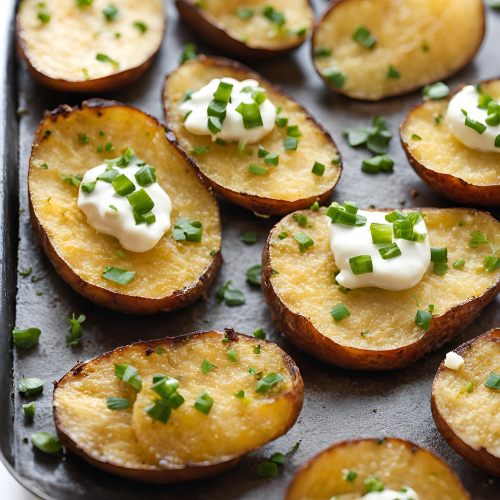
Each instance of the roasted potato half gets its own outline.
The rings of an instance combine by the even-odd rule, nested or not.
[[[467,461],[495,476],[500,476],[500,450],[498,428],[495,423],[500,410],[500,402],[498,389],[486,386],[485,383],[493,373],[500,374],[500,329],[494,329],[475,339],[465,343],[453,351],[464,359],[464,363],[458,371],[448,368],[442,363],[434,380],[432,392],[432,412],[437,428],[449,445]]]
[[[167,77],[163,94],[167,127],[174,132],[181,147],[192,156],[202,177],[211,185],[216,192],[228,200],[258,213],[284,215],[300,208],[309,208],[314,201],[326,202],[339,179],[342,167],[338,150],[330,135],[298,104],[259,74],[235,61],[222,58],[200,56],[199,60],[186,61]],[[249,162],[263,163],[258,156],[258,144],[249,144],[243,152],[238,153],[238,144],[230,142],[223,146],[211,141],[210,136],[195,135],[187,131],[183,124],[183,117],[177,108],[187,90],[200,89],[213,79],[229,77],[237,80],[254,79],[266,90],[266,95],[276,107],[282,107],[279,117],[288,118],[288,126],[298,125],[301,135],[295,151],[284,151],[284,140],[287,136],[287,127],[276,126],[260,143],[265,149],[279,154],[279,165],[269,170],[266,175],[256,175],[248,171]],[[326,167],[322,176],[311,173],[316,161]],[[192,154],[195,147],[209,147],[209,151],[201,155]]]
[[[467,147],[455,138],[450,130],[446,115],[451,96],[445,99],[425,101],[411,110],[400,128],[401,142],[411,165],[424,182],[439,195],[461,203],[491,206],[500,205],[500,162],[498,153],[481,152]],[[500,99],[500,79],[481,82],[482,89],[496,99]],[[413,140],[412,135],[418,135],[422,140]],[[461,91],[462,85],[455,92]]]
[[[483,244],[474,249],[469,246],[470,234],[477,229],[492,238],[500,232],[500,223],[487,213],[471,209],[459,208],[442,209],[426,208],[420,210],[424,215],[431,247],[448,247],[448,271],[442,275],[435,274],[432,263],[420,283],[411,289],[397,292],[368,287],[349,290],[336,285],[334,280],[335,262],[330,246],[328,225],[331,219],[327,218],[324,211],[301,211],[283,218],[271,231],[263,255],[263,290],[274,319],[283,335],[303,350],[327,362],[344,368],[362,370],[380,370],[401,368],[414,362],[426,353],[443,345],[465,328],[500,291],[500,269],[489,272],[485,271],[484,259],[491,251],[489,245]],[[426,331],[414,321],[418,310],[427,310],[430,304],[434,305],[432,322]],[[340,303],[344,304],[350,312],[350,316],[336,322],[328,311]],[[294,235],[305,233],[315,243],[302,254]],[[301,226],[294,216],[299,214],[307,217],[307,227]],[[465,265],[456,270],[453,265],[458,258],[465,259]],[[283,239],[277,238],[284,233],[288,235]]]
[[[222,259],[220,251],[221,233],[218,205],[214,195],[199,177],[191,161],[166,135],[165,128],[154,118],[136,109],[118,102],[93,99],[83,103],[81,108],[64,106],[47,113],[37,130],[31,153],[28,181],[31,220],[34,231],[42,248],[60,276],[79,293],[102,306],[128,313],[147,314],[170,311],[188,305],[205,292],[212,282]],[[155,247],[143,253],[125,251],[116,238],[98,232],[87,223],[87,219],[77,204],[79,188],[62,180],[60,175],[75,176],[103,163],[105,158],[115,158],[123,153],[130,146],[140,158],[156,168],[157,181],[170,197],[172,203],[171,226]],[[179,215],[202,222],[202,237],[199,243],[173,240],[172,230]],[[102,274],[105,267],[114,267],[135,272],[134,278],[125,285],[103,278]]]
[[[308,461],[299,471],[293,479],[285,496],[285,500],[330,500],[335,497],[341,500],[358,499],[371,490],[369,485],[380,487],[380,480],[387,490],[399,491],[405,487],[414,489],[421,499],[430,500],[470,500],[471,496],[464,488],[459,478],[447,464],[433,453],[410,442],[400,439],[387,438],[383,439],[355,439],[334,444]]]
[[[314,20],[314,14],[309,0],[252,0],[247,3],[235,0],[206,0],[199,2],[192,0],[176,0],[176,5],[182,19],[201,37],[208,43],[231,55],[242,58],[259,58],[282,55],[296,48],[304,42],[312,29]]]
[[[149,67],[155,54],[160,49],[165,27],[165,17],[162,0],[112,0],[95,0],[88,2],[69,0],[47,0],[43,3],[36,0],[22,0],[17,17],[17,36],[20,53],[27,63],[29,71],[35,80],[46,87],[65,92],[98,92],[111,90],[137,80]]]
[[[100,469],[136,480],[163,483],[200,479],[222,472],[236,465],[242,455],[267,443],[286,433],[294,424],[301,410],[303,397],[303,381],[294,361],[274,343],[226,330],[226,334],[212,331],[137,343],[114,350],[85,363],[80,363],[55,384],[53,400],[54,416],[59,437],[64,446]],[[167,376],[167,387],[161,382],[153,387],[153,377],[161,379],[161,375]],[[132,377],[126,384],[123,365],[127,365]],[[119,370],[115,365],[122,365],[122,379],[118,378]],[[113,404],[126,407],[122,409],[109,409]],[[275,382],[266,382],[272,376]],[[249,373],[249,366],[256,371]]]
[[[313,62],[319,74],[333,90],[356,99],[376,101],[388,97],[407,93],[425,85],[447,78],[463,68],[473,57],[481,45],[485,30],[485,17],[482,0],[445,0],[437,2],[433,0],[334,0],[314,30],[312,40]]]

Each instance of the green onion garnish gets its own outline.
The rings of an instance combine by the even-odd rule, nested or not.
[[[263,329],[264,328],[259,328],[253,332],[253,335],[255,338],[266,339],[266,334]]]
[[[134,211],[140,215],[143,215],[151,211],[155,204],[147,192],[143,188],[138,191],[136,191],[129,195],[127,198]]]
[[[108,280],[119,284],[124,285],[128,284],[135,276],[135,272],[119,268],[106,266],[103,271],[101,275],[104,278]]]
[[[264,93],[260,90],[255,89],[251,91],[251,96],[257,104],[258,105],[260,106],[266,99],[266,97]]]
[[[450,89],[447,85],[442,82],[437,82],[437,83],[430,85],[424,87],[423,91],[423,95],[428,97],[431,99],[436,100],[441,99],[447,97],[450,93]]]
[[[259,175],[266,175],[267,171],[267,169],[266,168],[256,164],[252,162],[250,162],[248,168],[248,172]]]
[[[89,143],[89,139],[87,135],[84,133],[79,133],[78,135],[78,139],[80,143],[84,144],[88,144]]]
[[[239,6],[238,5],[237,12],[237,17],[244,20],[249,19],[255,14],[255,9],[251,8],[247,8]]]
[[[283,231],[282,231],[278,237],[281,240],[285,239],[288,235],[287,232]]]
[[[288,126],[287,129],[287,136],[290,137],[298,138],[302,136],[302,134],[299,129],[298,125],[294,125],[292,126]]]
[[[33,400],[31,403],[27,404],[23,404],[22,407],[25,415],[29,417],[34,417],[35,415],[35,403]]]
[[[119,63],[115,61],[108,56],[104,54],[100,54],[100,53],[96,55],[96,60],[103,62],[108,62],[112,64],[114,67],[119,66]]]
[[[18,387],[19,392],[31,394],[31,395],[39,393],[43,391],[43,381],[37,378],[29,378],[27,379],[21,376]]]
[[[277,464],[274,462],[267,461],[259,465],[258,470],[258,472],[259,476],[264,477],[272,477],[276,475],[277,473]]]
[[[130,407],[130,400],[125,398],[115,397],[108,397],[106,400],[107,408],[113,410],[121,410],[126,409]]]
[[[341,303],[340,303],[329,311],[331,315],[335,321],[339,321],[348,316],[351,314],[347,308]]]
[[[440,264],[447,263],[447,248],[445,247],[441,248],[437,248],[431,247],[431,262]]]
[[[222,289],[217,293],[216,298],[217,303],[221,304],[224,300],[227,306],[232,306],[240,305],[245,303],[245,297],[242,292],[232,285],[232,280],[228,280]]]
[[[205,357],[204,361],[202,362],[201,369],[203,374],[207,374],[212,368],[218,368],[214,365]]]
[[[192,152],[196,155],[201,155],[205,153],[210,150],[210,147],[198,146],[199,147],[194,147]]]
[[[254,231],[247,231],[249,232],[245,232],[240,238],[241,241],[247,244],[252,244],[256,243],[257,239],[257,233]]]
[[[114,6],[113,5],[109,5],[109,6],[104,8],[102,11],[103,15],[105,16],[108,21],[114,21],[118,13],[118,9]]]
[[[297,214],[295,215],[294,216],[294,220],[295,220],[302,226],[308,226],[308,224],[307,217],[301,214]]]
[[[500,376],[493,372],[491,372],[484,384],[486,387],[497,390],[500,389]]]
[[[260,354],[260,345],[258,345],[254,347],[254,354]]]
[[[40,11],[39,13],[38,11],[38,16],[37,16],[40,21],[45,24],[46,23],[47,23],[50,21],[51,17],[50,15],[42,11]]]
[[[83,177],[81,174],[73,175],[68,175],[63,173],[58,170],[58,174],[61,179],[65,182],[75,187],[79,187],[81,183],[81,181]]]
[[[315,162],[312,169],[312,173],[318,176],[322,176],[323,175],[325,170],[325,166],[322,164],[316,161]]]
[[[465,263],[465,260],[461,258],[458,258],[454,264],[453,263],[453,268],[458,269],[462,267]]]
[[[269,20],[275,23],[280,26],[282,26],[286,21],[284,14],[276,12],[274,8],[271,6],[264,6],[261,11],[263,16],[267,17]]]
[[[142,389],[142,381],[140,376],[137,370],[131,366],[126,364],[123,365],[119,364],[114,364],[115,371],[115,375],[121,380],[126,383],[127,383],[139,391]]]
[[[310,210],[315,211],[319,211],[320,207],[319,203],[316,201],[311,205]]]
[[[314,241],[309,237],[303,233],[298,234],[293,236],[296,241],[298,241],[299,245],[299,250],[301,253],[305,253],[306,249],[314,245]]]
[[[386,79],[396,79],[400,78],[401,74],[400,71],[399,71],[391,65],[389,65],[389,66],[386,77],[388,78]]]
[[[222,120],[217,117],[213,116],[209,116],[208,119],[208,129],[215,135],[222,130]]]
[[[59,439],[48,433],[42,432],[36,432],[31,435],[31,441],[33,445],[38,449],[46,453],[56,453],[63,449]]]
[[[284,140],[284,147],[285,151],[293,151],[297,150],[298,144],[298,140],[294,138],[288,137],[287,136]]]
[[[270,152],[266,150],[263,146],[259,144],[258,155],[259,158],[262,158],[269,154],[270,154]]]
[[[194,406],[196,409],[206,415],[208,415],[213,405],[214,401],[207,393],[204,389],[198,396],[195,401]]]
[[[126,196],[135,191],[135,186],[133,182],[124,174],[120,174],[113,179],[112,184],[115,191],[118,195],[122,196]]]
[[[314,48],[314,56],[319,57],[327,57],[332,55],[332,49],[326,47],[318,46]]]
[[[372,239],[373,244],[391,245],[392,241],[392,226],[388,224],[371,223],[370,228]]]
[[[380,155],[374,157],[370,159],[363,160],[362,167],[362,171],[369,173],[377,173],[381,170],[385,172],[389,172],[393,170],[394,161],[386,155]]]
[[[278,117],[276,117],[275,122],[278,126],[283,128],[287,126],[288,122],[288,118]]]
[[[414,321],[418,325],[425,331],[428,329],[431,323],[432,318],[432,314],[429,312],[421,310],[418,310]]]
[[[179,60],[179,64],[181,64],[189,60],[194,60],[198,59],[198,57],[196,53],[197,48],[195,44],[190,43],[185,46],[185,47],[181,55]]]
[[[469,393],[473,391],[473,383],[474,382],[470,381],[460,390],[460,394]]]
[[[333,85],[338,88],[343,88],[347,75],[343,74],[337,67],[331,67],[323,70],[323,74],[326,79]]]
[[[155,168],[148,165],[144,165],[136,172],[135,177],[138,184],[142,187],[146,187],[156,182],[156,177]]]
[[[135,21],[133,24],[134,27],[138,29],[143,33],[145,33],[147,30],[147,25],[144,23],[140,21]]]
[[[255,392],[264,394],[268,392],[271,387],[284,379],[278,374],[274,373],[271,373],[265,377],[261,379],[257,382],[256,390]]]
[[[237,398],[244,398],[245,396],[245,394],[243,390],[241,390],[234,394],[236,395],[233,395]]]
[[[120,175],[119,171],[117,169],[108,167],[105,171],[98,176],[96,180],[99,180],[104,181],[110,183],[118,176]]]
[[[372,260],[370,255],[361,255],[359,256],[353,257],[349,259],[349,263],[353,274],[358,275],[365,274],[373,272],[373,265]]]
[[[244,125],[245,129],[250,129],[263,126],[263,123],[260,111],[259,105],[255,102],[249,104],[241,102],[235,110],[242,115]]]
[[[367,28],[363,26],[359,26],[356,30],[352,36],[353,40],[354,40],[364,47],[369,49],[373,48],[377,41],[377,39],[369,32]]]
[[[257,264],[248,269],[246,273],[247,281],[252,284],[261,286],[261,264]]]
[[[234,348],[228,351],[227,352],[228,357],[235,363],[237,362],[237,357]]]
[[[179,241],[197,242],[201,242],[202,234],[202,223],[196,220],[192,220],[186,217],[178,217],[176,223],[172,232],[174,240]]]
[[[412,134],[411,138],[415,140],[422,140],[422,138],[416,134]]]
[[[278,166],[279,162],[279,155],[276,153],[270,153],[265,156],[264,161],[267,164]]]
[[[470,128],[474,130],[479,134],[481,135],[486,130],[486,126],[483,124],[473,119],[472,119],[468,116],[466,116],[465,121],[465,125]]]
[[[394,243],[390,245],[379,249],[379,252],[383,260],[384,259],[385,260],[396,257],[400,255],[401,255],[401,251],[396,243]]]
[[[344,202],[344,207],[341,207],[338,203],[334,202],[326,211],[325,215],[331,218],[333,223],[339,223],[344,225],[357,226],[361,226],[365,225],[367,220],[364,216],[357,214],[357,208],[353,202]]]

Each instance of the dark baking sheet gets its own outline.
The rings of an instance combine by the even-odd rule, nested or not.
[[[380,373],[351,372],[334,368],[303,353],[280,337],[259,288],[246,284],[244,272],[258,262],[268,233],[278,218],[263,219],[220,199],[223,228],[223,265],[207,298],[177,312],[150,317],[125,316],[99,307],[75,293],[55,272],[36,244],[29,221],[26,177],[31,144],[43,111],[64,103],[75,105],[90,96],[55,93],[33,83],[24,65],[15,62],[13,43],[13,0],[2,0],[4,10],[2,35],[9,41],[1,55],[9,70],[3,74],[3,98],[0,104],[3,138],[0,148],[3,160],[0,183],[1,234],[0,373],[0,449],[9,468],[25,486],[44,499],[137,499],[147,497],[166,499],[280,499],[298,467],[330,443],[352,437],[393,436],[408,439],[438,452],[456,470],[475,500],[491,500],[500,498],[500,482],[468,464],[444,443],[433,423],[430,410],[430,391],[435,371],[447,351],[499,324],[498,300],[488,306],[469,328],[446,346],[403,371]],[[125,480],[99,471],[73,455],[47,456],[22,441],[34,431],[55,432],[51,406],[51,385],[76,363],[130,342],[228,326],[247,334],[260,327],[294,358],[301,371],[306,387],[303,409],[298,422],[287,435],[243,458],[239,466],[223,475],[199,482],[161,486]],[[307,108],[331,132],[343,156],[344,171],[332,200],[356,199],[363,207],[374,203],[377,207],[422,206],[451,206],[450,202],[437,198],[411,170],[398,140],[398,127],[405,113],[422,98],[420,92],[376,103],[353,101],[330,92],[312,67],[309,41],[289,57],[254,62],[250,65],[278,84]],[[221,54],[205,45],[179,21],[173,2],[167,1],[168,24],[164,43],[149,72],[137,83],[121,91],[99,95],[131,103],[164,121],[160,95],[165,75],[176,67],[183,46],[191,41],[208,54]],[[387,118],[394,133],[390,154],[397,162],[393,174],[371,176],[360,171],[361,162],[369,153],[349,147],[341,133],[347,127],[366,125],[377,113]],[[499,76],[500,13],[488,9],[487,36],[473,63],[447,82],[452,86]],[[22,374],[44,380],[45,392],[35,397],[37,407],[35,420],[25,419],[21,406],[25,400],[17,391],[17,381]],[[39,345],[27,351],[12,351],[10,328],[13,323],[19,327],[37,326],[43,331]],[[215,304],[215,292],[230,278],[246,295],[246,304],[235,308]],[[83,342],[78,348],[66,346],[67,319],[72,312],[86,314]],[[256,472],[258,464],[278,450],[289,457],[275,478],[261,479]],[[258,233],[258,243],[249,247],[239,241],[239,236],[250,229]],[[33,267],[31,277],[16,276],[16,267]],[[327,6],[324,0],[313,1],[317,18]],[[16,115],[16,106],[28,110],[20,119]],[[302,442],[297,451],[291,451],[298,440]]]

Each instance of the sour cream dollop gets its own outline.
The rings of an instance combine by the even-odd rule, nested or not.
[[[478,107],[480,94],[474,85],[468,85],[458,92],[450,101],[447,112],[447,119],[451,131],[455,138],[469,148],[483,152],[493,152],[500,153],[500,147],[495,147],[495,139],[500,133],[500,124],[495,126],[489,125],[485,121],[488,116],[488,111]],[[481,134],[472,128],[465,125],[466,117],[462,111],[466,111],[468,117],[487,127]]]
[[[373,243],[370,227],[371,223],[390,224],[385,218],[388,212],[373,212],[358,210],[357,214],[364,216],[367,220],[364,226],[349,226],[338,223],[330,223],[332,219],[328,218],[330,242],[336,265],[340,271],[336,278],[338,284],[346,288],[375,287],[393,291],[405,290],[413,287],[421,281],[430,263],[431,255],[428,235],[421,243],[392,237],[392,243],[397,243],[402,255],[384,260],[378,250],[389,244],[377,245]],[[372,258],[373,272],[355,275],[352,270],[349,259],[361,255],[368,255]],[[424,221],[420,220],[413,228],[420,233],[427,235],[427,229]]]
[[[408,487],[404,487],[401,491],[396,491],[388,489],[385,489],[381,491],[373,491],[368,493],[356,500],[419,500],[419,496],[412,488]]]
[[[259,89],[265,94],[265,90],[260,88],[258,81],[251,79],[240,81],[232,78],[212,79],[207,85],[191,94],[189,99],[181,103],[178,107],[181,114],[185,117],[184,126],[190,132],[196,135],[210,135],[213,141],[220,139],[225,141],[242,142],[246,144],[259,142],[274,129],[276,116],[276,108],[268,98],[258,106],[262,120],[263,125],[252,128],[245,128],[242,114],[236,110],[241,103],[250,104],[255,104],[251,91]],[[226,114],[222,124],[222,130],[214,135],[208,127],[208,108],[221,82],[229,84],[233,86],[231,91],[230,98],[225,110]]]
[[[455,370],[460,370],[464,363],[464,359],[459,355],[452,351],[447,353],[444,363],[444,366],[450,369]]]
[[[153,248],[171,227],[170,216],[172,210],[171,201],[168,195],[157,182],[144,186],[140,186],[135,175],[144,165],[137,165],[142,161],[135,155],[131,155],[129,164],[125,167],[113,166],[119,173],[125,175],[135,185],[135,192],[143,188],[154,202],[152,212],[157,220],[149,225],[144,222],[136,224],[132,207],[127,198],[116,193],[112,183],[96,179],[107,170],[108,164],[103,164],[89,170],[85,174],[80,185],[77,204],[87,218],[87,223],[99,232],[116,237],[124,249],[134,252],[145,252]],[[93,189],[89,194],[81,189],[85,184],[95,182]]]

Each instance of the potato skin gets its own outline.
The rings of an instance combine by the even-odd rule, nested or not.
[[[410,151],[408,142],[403,137],[404,129],[411,115],[420,108],[424,106],[427,101],[424,101],[411,109],[400,126],[400,137],[401,143],[410,164],[415,171],[428,186],[438,195],[462,204],[468,204],[480,206],[500,206],[500,184],[492,185],[480,185],[472,184],[459,177],[449,174],[438,172],[427,167],[416,159]],[[466,85],[462,84],[455,91],[451,93],[451,97],[458,92]],[[493,80],[480,82],[486,84]]]
[[[371,101],[378,101],[397,96],[407,94],[420,87],[422,85],[417,85],[402,91],[385,95],[380,98],[367,96],[363,98],[351,95],[346,91],[331,84],[319,69],[314,65],[316,70],[319,75],[331,89],[338,93],[342,94],[355,99]],[[313,63],[315,56],[314,52],[315,46],[315,35],[317,30],[320,25],[326,18],[333,9],[341,3],[349,1],[350,0],[331,0],[329,5],[325,12],[318,20],[315,25],[311,39],[311,52]],[[456,69],[453,73],[441,78],[443,80],[457,73],[467,66],[474,57],[483,42],[486,30],[486,21],[484,9],[484,5],[481,5],[482,13],[482,36],[476,49],[471,55],[471,57],[460,67]],[[432,80],[427,83],[434,83]]]
[[[98,304],[107,308],[130,314],[154,314],[162,312],[168,312],[189,305],[206,292],[213,282],[216,273],[222,262],[222,255],[220,250],[216,252],[210,265],[206,268],[196,284],[192,287],[179,290],[168,296],[159,299],[128,295],[112,291],[90,283],[82,279],[55,250],[45,229],[39,221],[34,211],[30,193],[29,198],[30,221],[36,237],[41,247],[58,274],[78,293]],[[45,116],[36,132],[30,159],[30,170],[36,146],[44,139],[43,125],[46,120],[56,121],[60,116],[64,117],[80,108],[76,106],[72,108],[66,104],[51,111],[46,111]],[[81,109],[100,109],[116,106],[129,108],[131,113],[140,113],[146,115],[160,127],[164,127],[156,119],[132,107],[119,102],[93,98],[82,103]],[[189,164],[193,164],[192,160],[177,147],[166,132],[166,139],[178,149]],[[217,208],[218,204],[213,192],[208,188]],[[30,187],[28,183],[28,192]]]
[[[359,444],[370,441],[380,444],[381,439],[360,439],[362,438],[342,441],[334,444],[325,449],[310,459],[304,464],[301,467],[292,480],[285,495],[284,500],[299,500],[299,498],[295,493],[293,489],[299,486],[302,480],[302,476],[306,476],[314,465],[316,461],[320,461],[326,454],[335,448],[344,448],[355,447]],[[418,450],[427,454],[443,463],[452,477],[454,478],[465,498],[471,499],[470,495],[464,488],[458,476],[440,457],[431,451],[405,440],[396,438],[384,438],[382,441],[390,442],[394,447],[401,446],[410,447],[414,450]]]
[[[130,479],[161,484],[202,479],[221,473],[237,465],[243,455],[252,450],[245,450],[238,456],[226,461],[207,463],[187,463],[178,468],[158,470],[133,469],[119,466],[95,459],[89,455],[68,436],[63,429],[55,405],[53,411],[58,436],[63,446],[78,455],[92,465],[104,471]],[[303,381],[299,370],[292,358],[282,350],[283,358],[292,376],[293,382],[292,389],[282,397],[289,400],[290,407],[295,410],[291,413],[283,434],[287,433],[293,426],[302,408],[304,387]],[[187,342],[192,338],[215,333],[210,331],[199,331],[190,334],[169,338],[138,342],[117,349],[123,351],[132,346],[144,346],[144,355],[148,356],[159,346],[169,342],[172,346],[181,343]],[[78,376],[84,366],[100,359],[109,357],[114,351],[103,354],[85,363],[79,362],[66,374],[58,381],[54,382],[54,399],[57,388]],[[235,332],[231,329],[225,329],[230,341],[235,341],[239,338],[253,338],[246,335]],[[262,338],[261,343],[274,344]],[[221,332],[214,332],[223,335]]]
[[[275,226],[271,231],[263,252],[262,267],[262,285],[264,296],[271,309],[272,316],[283,336],[301,349],[326,362],[347,369],[368,371],[377,370],[392,370],[406,367],[422,357],[427,353],[440,347],[456,336],[460,331],[468,326],[481,311],[500,291],[500,281],[481,295],[452,308],[439,316],[434,316],[431,325],[422,337],[417,342],[396,349],[375,351],[355,348],[339,344],[322,334],[311,322],[307,317],[293,312],[284,304],[274,289],[271,278],[272,274],[272,266],[270,254],[270,247],[274,237]]]
[[[22,36],[22,32],[20,24],[20,13],[18,12],[16,16],[16,35],[18,54],[23,58],[27,65],[28,71],[35,81],[46,87],[60,92],[87,93],[103,92],[113,90],[135,82],[144,74],[151,65],[156,54],[160,47],[159,45],[154,54],[139,66],[104,77],[82,81],[75,82],[62,79],[53,78],[38,70],[33,66],[27,55],[26,44]],[[166,20],[164,18],[162,39],[165,32],[166,26]]]
[[[233,37],[222,27],[218,27],[212,22],[204,9],[191,0],[176,0],[176,6],[180,16],[201,38],[211,45],[218,48],[224,52],[243,59],[257,59],[273,57],[285,55],[298,47],[306,41],[306,36],[298,38],[296,42],[285,46],[279,50],[253,47],[249,46],[248,44]],[[307,0],[308,5],[312,10],[310,0]]]
[[[231,190],[216,183],[206,176],[198,166],[196,160],[192,158],[185,152],[195,166],[199,175],[217,194],[238,205],[257,213],[283,216],[297,210],[309,208],[316,200],[321,204],[327,203],[342,173],[342,160],[339,152],[339,176],[336,183],[328,190],[320,195],[292,201],[262,197]],[[208,66],[231,68],[241,71],[248,72],[248,78],[264,81],[277,92],[292,100],[282,89],[248,67],[236,61],[225,58],[199,55],[199,61]],[[164,109],[167,128],[172,131],[172,118],[167,96],[169,78],[173,72],[165,80],[163,92]],[[306,115],[308,121],[318,128],[329,141],[336,146],[330,134],[301,106],[297,104]]]
[[[446,369],[443,360],[437,372],[434,380],[431,398],[431,409],[433,418],[437,428],[444,439],[448,444],[452,448],[466,460],[481,469],[496,477],[500,477],[500,459],[490,453],[483,447],[475,449],[470,446],[457,435],[440,413],[435,400],[435,388],[439,375]],[[468,350],[471,345],[478,341],[489,339],[500,343],[500,328],[494,328],[482,335],[463,344],[454,350],[456,354],[461,355]]]

